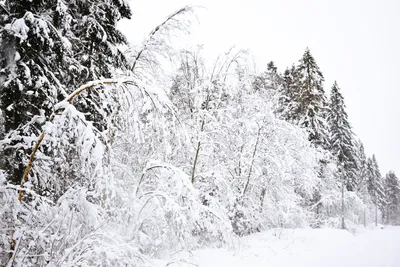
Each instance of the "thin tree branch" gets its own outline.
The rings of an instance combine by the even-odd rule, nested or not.
[[[134,60],[131,70],[133,71],[135,68],[137,63],[141,57],[142,55],[147,49],[150,43],[153,39],[156,34],[170,22],[176,19],[175,18],[175,17],[191,11],[192,7],[186,6],[178,10],[169,16],[160,24],[153,29],[150,33],[142,48],[137,54]]]
[[[250,181],[251,176],[254,164],[255,157],[257,150],[260,138],[262,127],[261,125],[258,130],[257,138],[255,146],[253,152],[252,159],[248,175],[247,180],[245,187],[243,191],[243,193],[242,197],[244,197],[248,188]]]

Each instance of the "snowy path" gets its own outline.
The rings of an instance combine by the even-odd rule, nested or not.
[[[263,233],[253,235],[242,239],[243,247],[235,251],[231,251],[223,249],[207,249],[194,252],[194,257],[180,261],[169,261],[169,266],[195,266],[191,264],[187,264],[183,262],[191,262],[200,267],[319,267],[400,267],[400,227],[388,227],[384,229],[362,230],[355,235],[348,232],[334,229],[307,229],[285,230],[273,230]],[[157,265],[166,266],[160,261]]]

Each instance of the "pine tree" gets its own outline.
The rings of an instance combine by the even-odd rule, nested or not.
[[[325,117],[328,106],[323,86],[324,79],[323,75],[318,66],[309,49],[307,48],[301,60],[300,61],[296,71],[299,81],[298,90],[295,94],[295,105],[292,114],[296,114],[298,124],[306,129],[309,133],[309,140],[315,145],[323,147],[327,146],[328,142],[328,138],[327,127]]]
[[[356,158],[353,137],[353,133],[349,122],[347,113],[345,109],[346,108],[343,97],[340,91],[340,89],[336,81],[335,81],[332,88],[329,105],[329,109],[327,119],[329,126],[330,133],[329,140],[329,149],[336,158],[343,171],[342,175],[343,175],[342,179],[345,179],[345,184],[348,191],[354,191],[356,186],[356,175],[355,171],[356,163]]]
[[[385,211],[386,223],[392,224],[396,224],[396,225],[400,224],[400,182],[398,178],[394,172],[393,171],[389,171],[386,175],[385,184],[385,192],[386,202]]]

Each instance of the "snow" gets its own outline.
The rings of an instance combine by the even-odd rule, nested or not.
[[[191,266],[198,265],[198,267],[267,267],[339,267],[400,267],[400,227],[389,227],[384,228],[366,229],[359,228],[355,234],[345,230],[333,229],[275,229],[242,238],[238,249],[233,250],[223,249],[205,249],[193,252],[193,255],[187,253],[178,258],[175,253],[168,259],[154,260],[154,266]]]
[[[9,30],[14,32],[16,36],[20,37],[21,43],[24,39],[25,41],[28,37],[29,28],[28,27],[25,23],[25,19],[23,18],[19,18],[21,19],[17,19],[11,24],[6,25],[6,30]]]

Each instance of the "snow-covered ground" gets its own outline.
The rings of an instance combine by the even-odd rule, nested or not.
[[[298,229],[288,230],[276,229],[246,237],[241,240],[241,248],[233,250],[221,249],[207,249],[196,251],[192,254],[188,252],[182,252],[172,255],[170,259],[155,261],[155,266],[170,266],[229,267],[334,267],[400,267],[400,227],[387,227],[383,229],[358,229],[355,234],[337,229]]]

